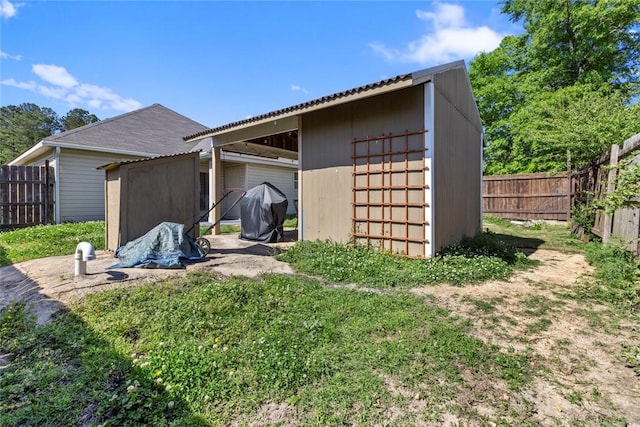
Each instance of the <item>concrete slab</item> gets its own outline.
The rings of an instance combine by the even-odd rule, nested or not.
[[[203,261],[189,264],[185,269],[152,269],[134,268],[110,269],[117,261],[112,252],[96,251],[96,260],[87,262],[87,275],[74,277],[74,254],[32,260],[0,268],[0,309],[15,301],[24,301],[34,306],[40,323],[44,323],[64,304],[83,297],[88,294],[109,289],[133,286],[138,283],[154,281],[174,276],[185,276],[189,271],[204,270],[216,275],[229,276],[239,275],[253,277],[268,273],[290,274],[294,273],[288,264],[276,260],[273,254],[295,243],[297,235],[296,230],[286,231],[284,242],[271,244],[240,240],[237,235],[205,236],[211,242],[211,250]]]

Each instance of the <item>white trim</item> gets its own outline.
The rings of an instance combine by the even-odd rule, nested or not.
[[[25,152],[8,163],[11,166],[20,165],[21,161],[22,160],[30,157],[33,155],[37,155],[40,150],[44,147],[43,140],[35,145]]]
[[[299,115],[298,120],[298,158],[298,194],[297,217],[298,240],[303,242],[304,238],[304,228],[303,201],[303,190],[302,192],[303,186],[302,161],[303,145],[302,119]]]
[[[157,157],[160,153],[152,153],[117,149],[87,146],[65,143],[52,143],[45,140],[43,145],[51,147],[72,149],[76,150],[91,151],[114,154],[123,155],[128,155],[146,157]]]
[[[108,148],[88,146],[79,145],[67,143],[51,142],[52,141],[42,140],[27,151],[10,162],[9,165],[21,164],[28,161],[28,159],[36,156],[46,148],[54,148],[58,149],[61,148],[112,154],[133,156],[146,157],[157,157],[160,153],[153,153],[137,151],[123,150]]]
[[[54,176],[55,181],[54,186],[55,201],[54,199],[55,206],[55,216],[54,221],[56,225],[61,223],[60,183],[60,157],[61,151],[60,147],[55,147],[54,156],[55,163]]]
[[[287,159],[274,159],[262,158],[254,156],[244,154],[240,153],[232,153],[224,151],[223,147],[221,158],[224,161],[235,161],[243,163],[249,163],[283,167],[294,169],[298,169],[298,161]]]
[[[429,81],[424,84],[424,109],[425,115],[424,119],[425,127],[424,141],[425,145],[424,165],[425,171],[424,193],[425,203],[425,237],[426,242],[423,255],[427,258],[434,256],[435,218],[434,211],[435,191],[434,184],[435,178],[434,169],[435,163],[434,136],[434,125],[435,121],[434,112],[435,100],[434,96],[435,90],[433,82]]]

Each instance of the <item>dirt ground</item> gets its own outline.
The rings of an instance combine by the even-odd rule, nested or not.
[[[416,288],[413,292],[448,310],[451,314],[473,319],[472,334],[505,350],[512,348],[529,356],[535,375],[532,388],[519,396],[502,390],[502,397],[515,411],[534,414],[531,422],[543,425],[612,425],[623,425],[615,420],[624,419],[630,426],[640,426],[640,377],[623,361],[622,352],[624,345],[640,343],[640,324],[627,320],[615,320],[607,307],[588,304],[566,296],[583,280],[587,280],[592,270],[581,255],[538,249],[529,257],[541,261],[538,267],[518,274],[509,281],[493,281],[462,287],[444,286]],[[471,406],[478,413],[491,413],[485,402],[476,400],[477,394],[472,391],[469,396],[461,395],[459,404]],[[480,394],[500,395],[499,385],[481,383],[469,375],[470,389],[477,387]],[[451,424],[456,425],[457,421],[454,417]]]
[[[513,349],[528,355],[535,378],[525,392],[512,392],[502,383],[491,378],[483,379],[472,373],[463,374],[467,388],[453,404],[470,412],[495,420],[497,408],[508,406],[511,419],[518,423],[546,425],[585,425],[618,424],[622,418],[631,426],[640,426],[640,377],[624,362],[622,349],[627,344],[637,345],[640,340],[640,324],[627,318],[618,318],[605,306],[592,305],[568,296],[592,271],[581,255],[538,249],[529,256],[540,261],[540,266],[517,274],[510,281],[493,281],[461,287],[443,285],[418,288],[411,292],[449,311],[452,315],[471,319],[473,335],[504,350]],[[26,300],[34,305],[41,323],[47,322],[60,306],[88,293],[116,287],[130,286],[141,281],[176,275],[185,274],[185,270],[108,269],[116,260],[110,253],[98,252],[97,260],[88,262],[86,277],[73,277],[74,261],[72,255],[30,261],[0,268],[0,309],[15,300]],[[271,256],[274,251],[293,243],[289,242],[270,245],[241,241],[234,235],[210,237],[212,249],[205,261],[187,266],[186,272],[201,269],[227,276],[234,275],[256,276],[268,272],[292,274],[290,267]],[[443,414],[448,425],[465,424],[465,420],[451,414]],[[402,408],[418,415],[421,411],[422,400],[416,399],[413,407]],[[391,394],[400,393],[401,385],[389,384]],[[286,415],[277,419],[286,425],[291,419]],[[391,424],[395,413],[392,407],[389,413]]]

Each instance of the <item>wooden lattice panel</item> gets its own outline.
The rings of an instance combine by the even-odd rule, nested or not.
[[[353,181],[352,186],[353,202],[353,241],[381,249],[403,253],[409,256],[424,256],[425,232],[425,211],[428,207],[425,202],[425,175],[424,158],[425,154],[424,131],[407,132],[400,134],[384,134],[380,136],[352,140],[353,152]]]

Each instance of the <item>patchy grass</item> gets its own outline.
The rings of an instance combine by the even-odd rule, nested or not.
[[[640,314],[640,260],[628,251],[615,244],[603,245],[596,243],[590,243],[586,248],[586,257],[588,262],[596,268],[594,280],[584,281],[579,293],[580,297],[593,301],[603,301],[611,303],[616,306]]]
[[[67,223],[58,225],[46,225],[26,228],[0,233],[0,266],[8,265],[28,260],[53,256],[73,254],[79,241],[87,241],[92,243],[95,249],[104,249],[104,237],[105,233],[104,222]]]
[[[425,260],[409,259],[403,256],[377,250],[361,245],[352,246],[328,241],[301,241],[279,256],[280,260],[287,262],[299,271],[323,277],[328,281],[354,283],[369,287],[412,287],[427,284],[447,283],[458,285],[490,279],[504,279],[510,276],[515,268],[522,268],[534,265],[523,253],[504,243],[491,232],[484,232],[473,238],[464,239],[460,244],[447,248],[434,258]]]
[[[219,280],[200,272],[180,279],[95,294],[58,315],[49,325],[37,326],[25,303],[10,305],[0,315],[0,425],[250,425],[263,423],[267,417],[276,425],[396,425],[443,424],[447,419],[470,425],[534,425],[537,409],[522,398],[535,372],[553,373],[551,364],[528,350],[523,354],[507,346],[500,348],[469,335],[476,324],[437,308],[424,299],[406,293],[403,289],[427,283],[463,283],[507,277],[516,269],[531,266],[508,242],[524,242],[532,248],[562,245],[563,238],[541,225],[532,229],[516,226],[512,235],[488,232],[446,250],[432,260],[412,260],[359,246],[353,247],[326,242],[300,242],[281,257],[327,280],[360,284],[360,289],[324,286],[313,279],[272,275],[253,280],[242,278]],[[587,309],[591,303],[612,303],[619,315],[637,312],[637,259],[622,251],[593,243],[585,244],[565,235],[567,252],[586,251],[597,271],[596,280],[584,284],[575,296],[572,290],[563,291],[561,302],[538,294],[518,299],[466,297],[475,318],[522,326],[524,336],[513,336],[511,343],[533,339],[526,334],[544,334],[559,322],[558,315],[571,297],[585,302],[585,313],[600,322],[612,322],[607,313]],[[564,398],[575,405],[607,400],[608,388],[589,385],[561,388]],[[640,373],[640,351],[634,334],[621,346],[609,349],[631,370]],[[0,238],[5,258],[10,244],[33,257],[43,256],[34,248],[41,242],[26,232],[7,244],[4,232]],[[513,304],[519,318],[499,314],[503,304]],[[556,340],[557,353],[568,353],[572,342]],[[67,233],[87,241],[80,224],[64,224],[78,228]],[[613,418],[603,414],[602,424]],[[496,336],[504,331],[495,325]]]
[[[468,335],[470,323],[448,315],[446,311],[426,305],[421,298],[403,293],[385,295],[346,289],[326,288],[307,278],[270,275],[257,280],[238,278],[220,281],[205,274],[193,274],[182,280],[145,285],[135,288],[114,290],[92,295],[45,326],[36,326],[21,306],[12,306],[0,314],[1,347],[12,355],[0,378],[0,410],[2,425],[78,425],[89,423],[112,425],[133,425],[143,421],[155,425],[209,425],[250,424],[266,405],[292,409],[283,423],[330,425],[382,425],[390,412],[420,402],[420,412],[404,414],[406,423],[415,424],[424,419],[438,420],[443,412],[462,414],[469,420],[484,421],[483,415],[465,413],[466,409],[455,405],[457,395],[464,393],[469,376],[504,383],[504,390],[518,390],[528,383],[530,376],[527,355],[500,350]],[[399,395],[392,384],[401,384],[409,400]],[[498,409],[496,419],[506,416],[508,408]]]
[[[563,223],[533,222],[526,225],[520,225],[504,219],[488,216],[483,217],[483,226],[487,229],[494,233],[502,240],[509,245],[525,250],[530,250],[539,248],[557,250],[569,253],[583,252],[586,244],[570,233],[569,226]]]

